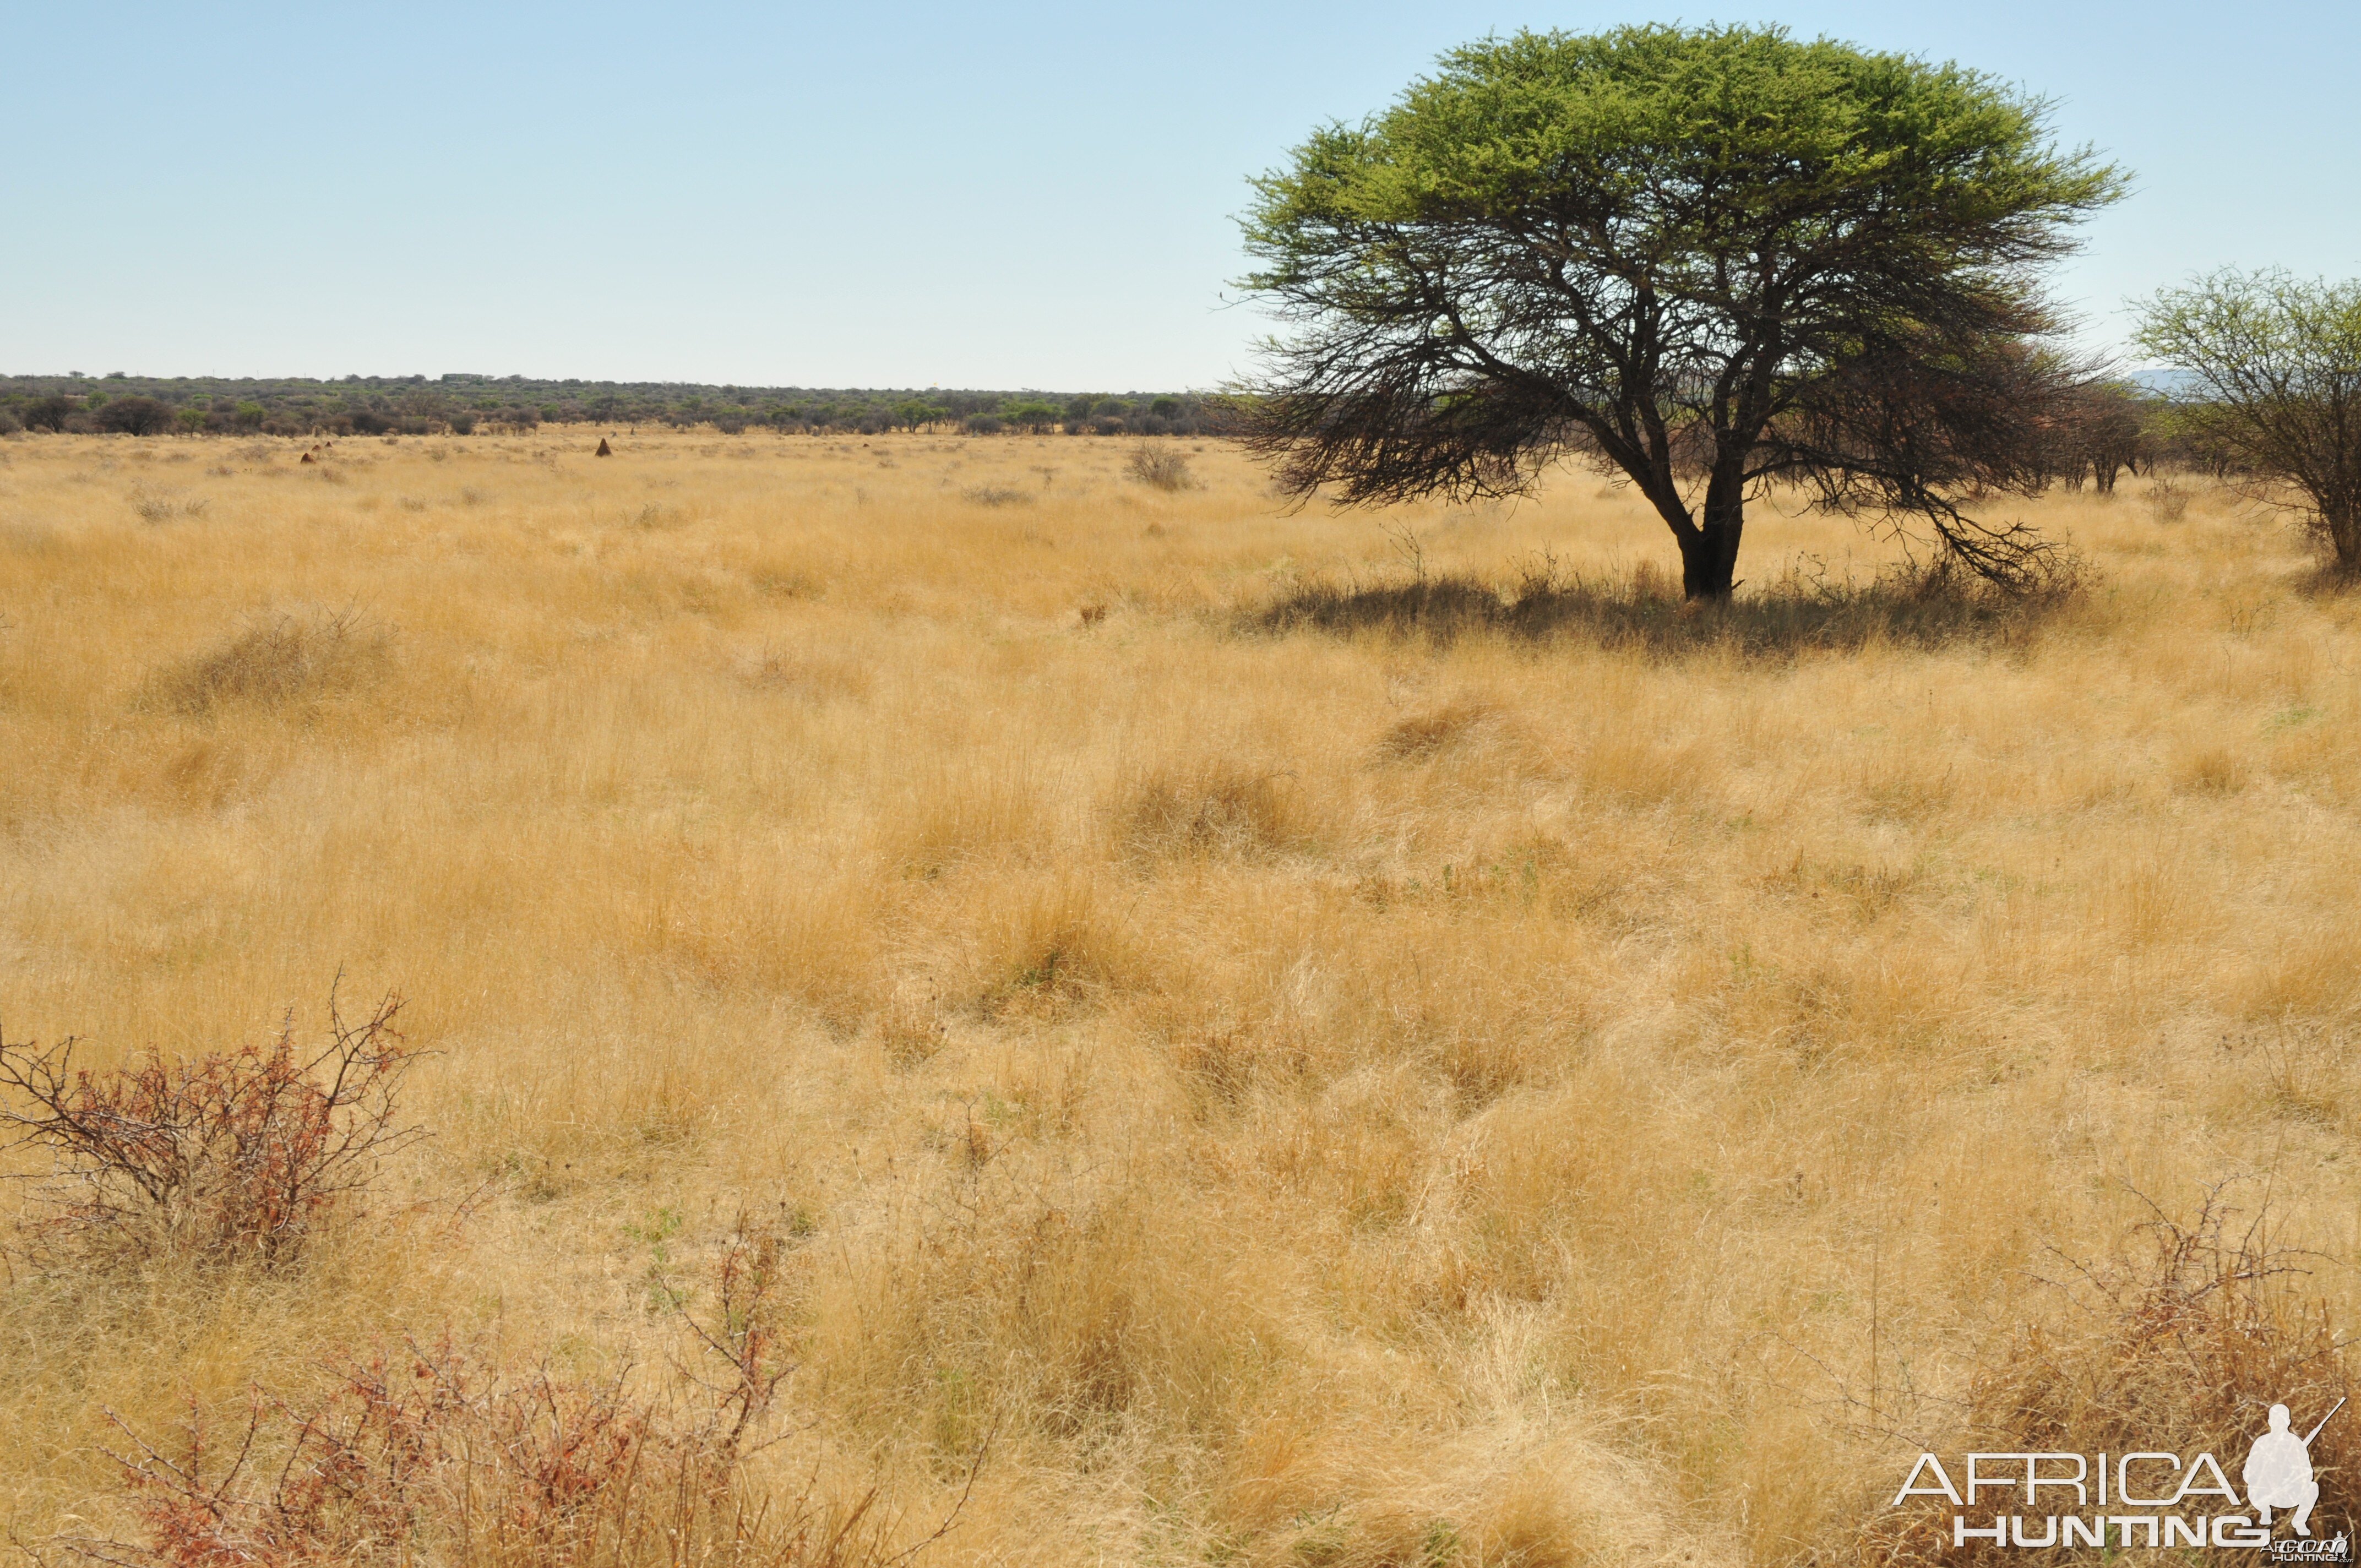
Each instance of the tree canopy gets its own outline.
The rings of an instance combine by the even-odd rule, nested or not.
[[[2248,273],[2226,269],[2158,293],[2146,308],[2136,340],[2140,347],[2194,379],[2183,413],[2195,442],[2219,456],[2223,471],[2246,476],[2274,502],[2293,505],[2329,543],[2339,571],[2361,575],[2361,281],[2308,281],[2274,269]]]
[[[2072,225],[2120,193],[2122,176],[2090,152],[2053,146],[2045,105],[1975,71],[1760,28],[1649,27],[1588,36],[1526,32],[1459,49],[1379,115],[1316,131],[1285,168],[1260,178],[1244,230],[1257,269],[1246,279],[1293,330],[1268,344],[1251,436],[1299,496],[1324,488],[1344,503],[1522,493],[1558,457],[1582,453],[1630,477],[1677,538],[1692,597],[1729,594],[1748,495],[1775,477],[1808,483],[1826,505],[1921,519],[1953,556],[1990,577],[2019,582],[2037,570],[2043,548],[2023,527],[1986,528],[1960,513],[1959,495],[2029,486],[2042,421],[2084,378],[2044,341],[2060,324],[2038,289],[2040,269],[2070,248]]]

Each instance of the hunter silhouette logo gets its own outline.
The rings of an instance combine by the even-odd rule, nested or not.
[[[2257,1439],[2242,1471],[2250,1504],[2257,1512],[2259,1523],[2267,1528],[2271,1524],[2273,1508],[2293,1509],[2292,1526],[2298,1536],[2309,1536],[2309,1518],[2321,1492],[2311,1464],[2310,1443],[2346,1401],[2343,1398],[2304,1436],[2297,1439],[2290,1431],[2290,1412],[2284,1404],[2273,1404],[2268,1412],[2268,1431]]]
[[[2351,1563],[2352,1550],[2342,1530],[2326,1541],[2311,1535],[2312,1516],[2323,1495],[2312,1466],[2312,1443],[2346,1402],[2342,1398],[2299,1437],[2286,1404],[2270,1406],[2267,1430],[2254,1440],[2241,1472],[2244,1497],[2212,1453],[2149,1450],[2087,1454],[2059,1452],[1970,1453],[1957,1482],[1936,1453],[1923,1452],[1893,1502],[1898,1508],[1915,1497],[1945,1498],[1954,1508],[1948,1533],[1955,1549],[1975,1542],[2022,1549],[2255,1549],[2269,1563]],[[2274,1541],[2274,1513],[2284,1513],[2293,1537]],[[1979,1495],[1997,1491],[2000,1508],[2017,1510],[1971,1520],[1996,1501]]]

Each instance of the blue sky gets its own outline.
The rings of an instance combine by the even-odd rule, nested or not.
[[[2361,5],[2320,4],[1861,3],[1417,5],[90,5],[0,4],[0,371],[296,375],[488,373],[818,386],[975,386],[1099,389],[1209,386],[1246,367],[1259,320],[1228,302],[1246,175],[1274,164],[1316,123],[1377,109],[1454,43],[1521,27],[1590,29],[1639,19],[1762,21],[1980,67],[2056,100],[2062,138],[2095,144],[2136,175],[2134,197],[2098,220],[2059,284],[2099,345],[2120,340],[2124,299],[2222,263],[2361,274],[2361,164],[2347,79],[2361,49]]]

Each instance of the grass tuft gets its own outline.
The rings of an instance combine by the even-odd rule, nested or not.
[[[382,680],[391,663],[390,635],[348,610],[300,619],[288,614],[263,618],[210,652],[168,665],[149,680],[145,694],[150,702],[184,715],[199,718],[227,707],[285,707],[350,696]]]

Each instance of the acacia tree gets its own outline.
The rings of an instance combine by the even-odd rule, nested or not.
[[[2248,273],[2228,269],[2200,278],[2188,288],[2161,291],[2147,307],[2136,338],[2139,346],[2193,378],[2195,396],[2182,406],[2191,437],[2227,470],[2248,477],[2265,499],[2295,509],[2329,545],[2338,572],[2361,576],[2361,283],[2301,280],[2277,269]]]
[[[2024,583],[2039,573],[2046,547],[2024,526],[1985,527],[1960,513],[1960,497],[2039,486],[2044,414],[2084,379],[2070,361],[2037,345],[2060,324],[2037,288],[2040,267],[2070,249],[2072,225],[2120,193],[2122,177],[2088,150],[2059,151],[2048,136],[2047,107],[1975,72],[1761,28],[1639,27],[1592,36],[1522,33],[1459,49],[1377,117],[1318,130],[1285,168],[1260,178],[1243,227],[1258,269],[1243,280],[1296,330],[1271,342],[1247,406],[1248,437],[1299,498],[1326,487],[1342,504],[1523,494],[1554,459],[1579,453],[1629,477],[1676,536],[1691,598],[1730,595],[1748,499],[1774,477],[1802,482],[1834,509],[1924,521],[1954,559],[1999,582]]]

